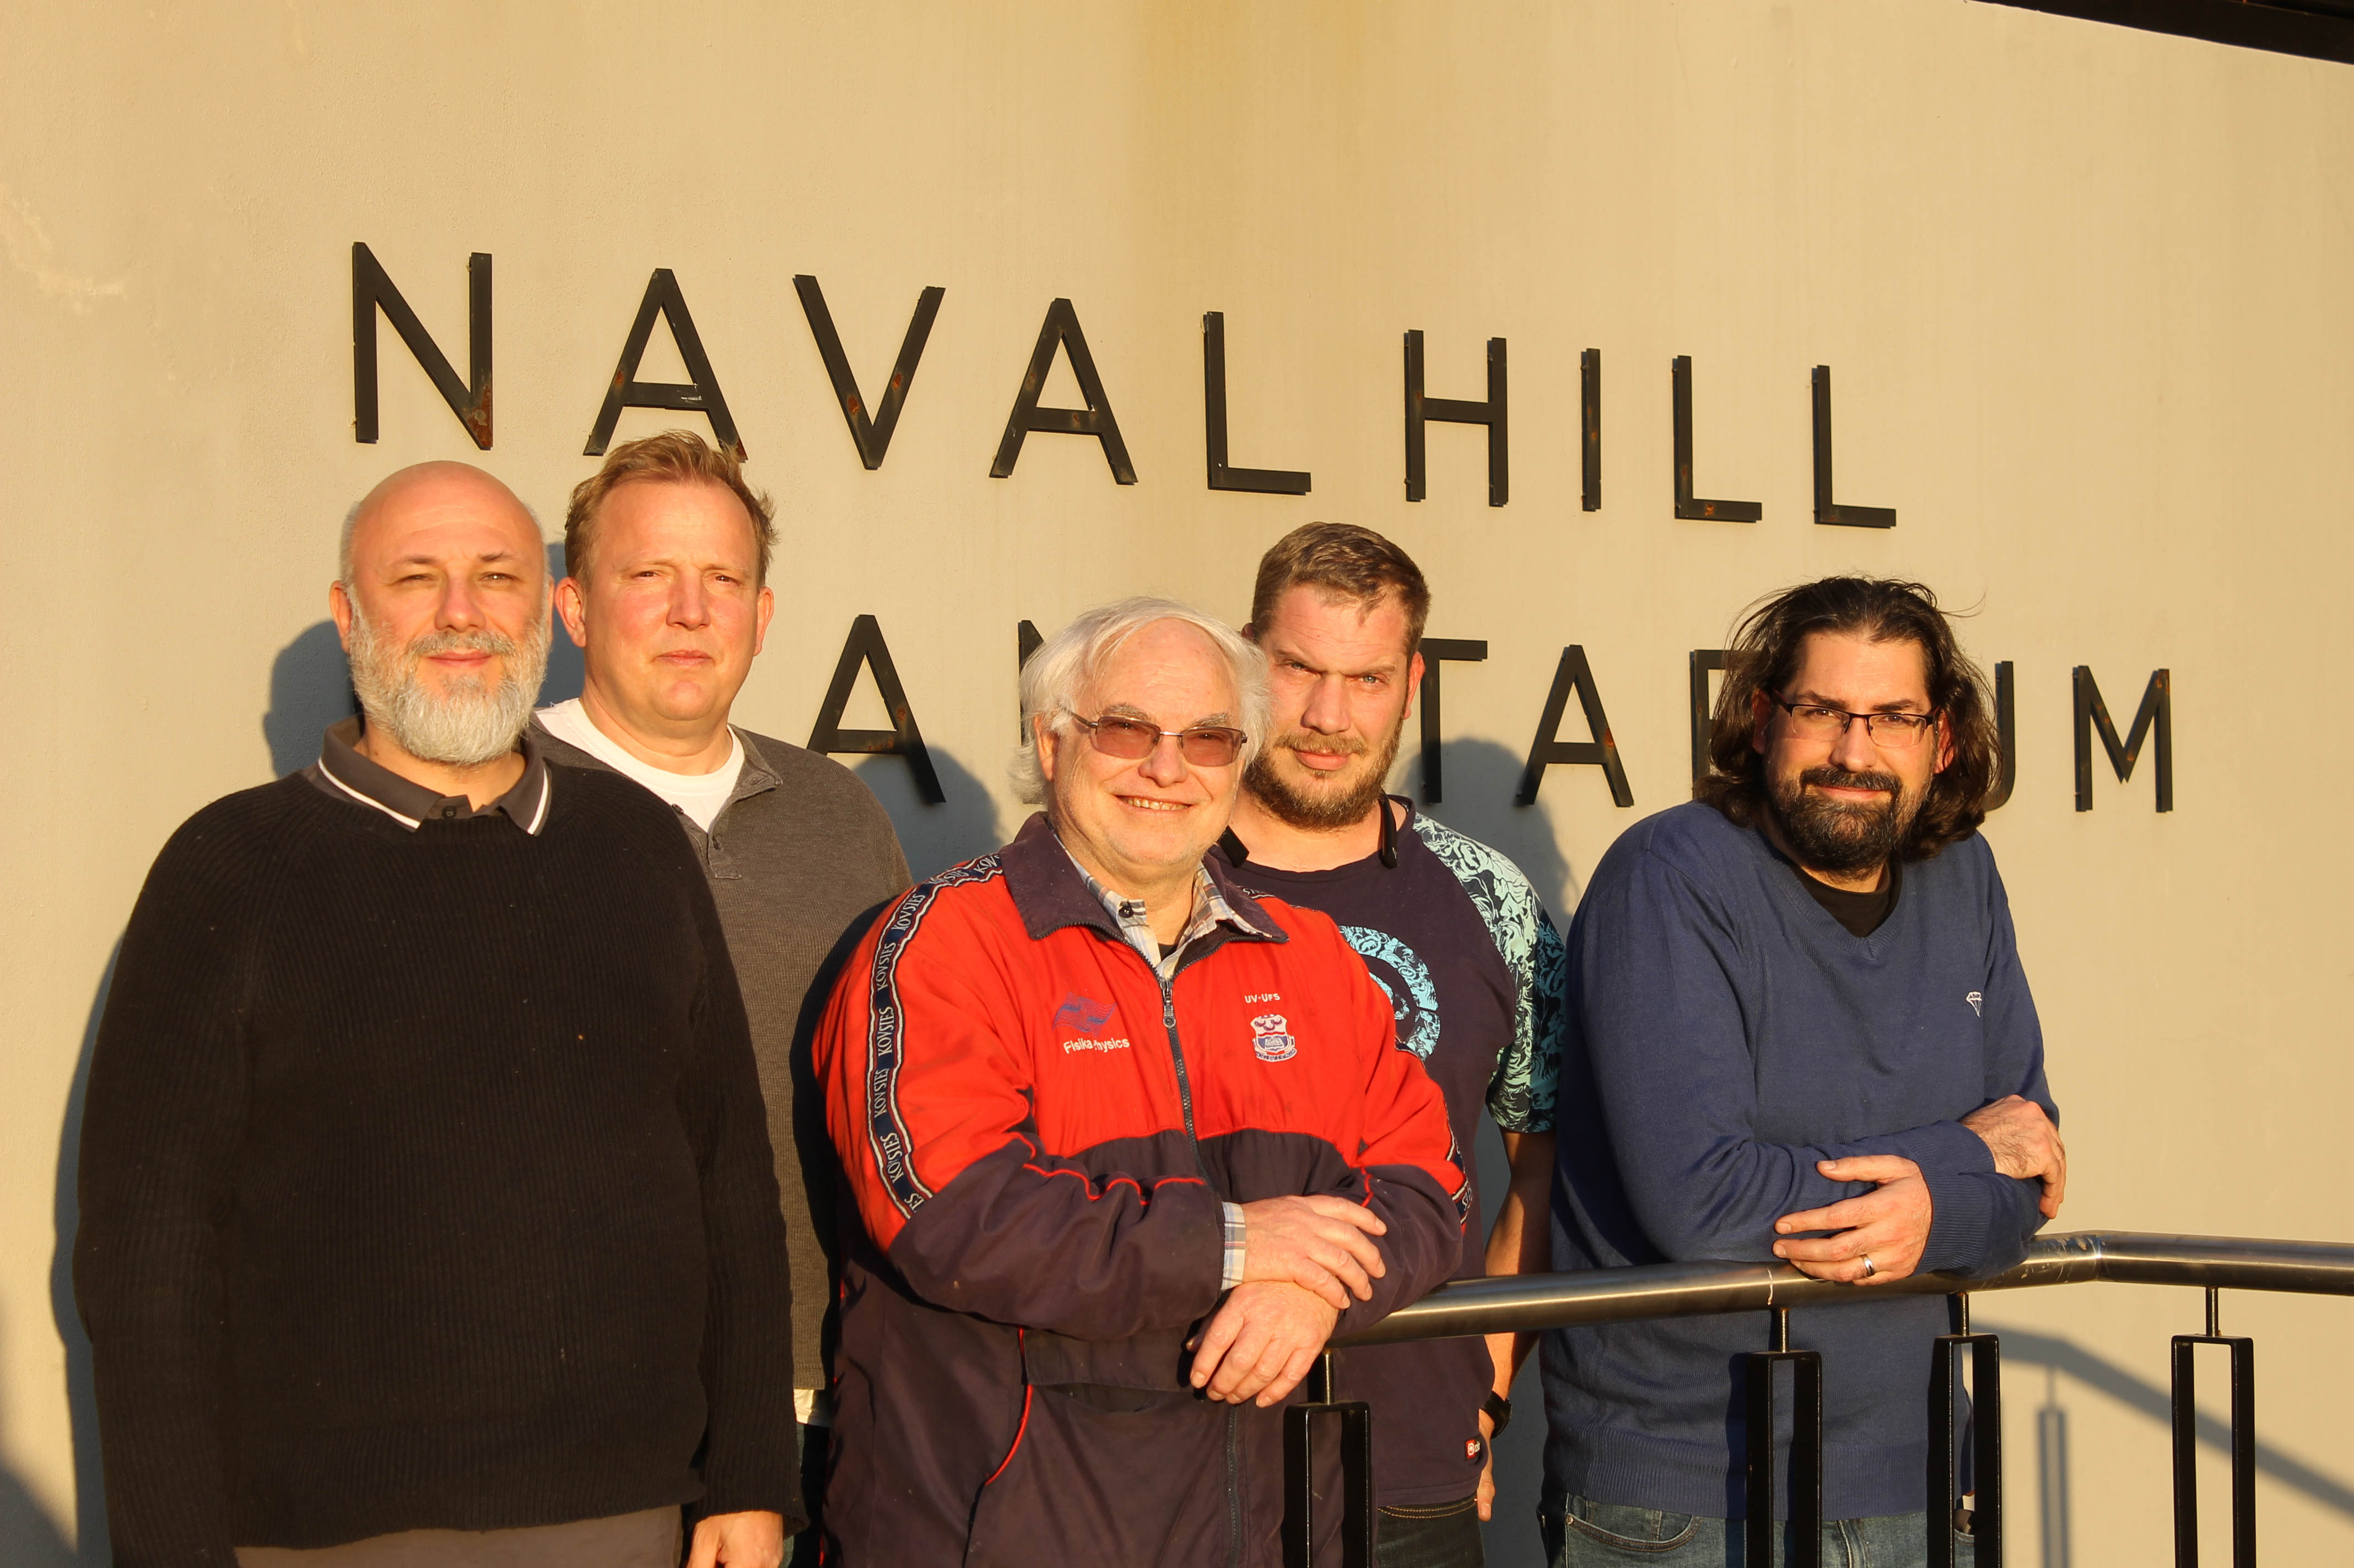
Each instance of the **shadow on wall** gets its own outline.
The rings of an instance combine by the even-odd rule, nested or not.
[[[845,760],[878,799],[892,820],[913,877],[918,882],[951,866],[1000,847],[1009,835],[1001,829],[997,807],[981,780],[947,750],[934,745],[927,747],[947,801],[940,805],[927,804],[917,792],[908,763],[896,756],[870,755]]]
[[[103,1558],[79,1558],[46,1512],[15,1475],[0,1468],[0,1563],[10,1568],[63,1568],[87,1561],[96,1563]]]
[[[121,946],[119,938],[108,956],[89,1012],[60,1128],[53,1197],[53,1226],[56,1241],[49,1271],[52,1316],[63,1352],[70,1425],[76,1501],[75,1546],[69,1543],[55,1523],[15,1476],[0,1470],[0,1563],[14,1568],[47,1568],[50,1564],[102,1564],[110,1562],[91,1351],[73,1299],[72,1258],[78,1225],[77,1181],[82,1118],[91,1056]]]
[[[552,620],[550,643],[546,673],[535,706],[546,706],[579,696],[586,680],[583,651],[573,642],[558,616]],[[565,576],[564,547],[560,541],[546,546],[550,587]]]
[[[270,708],[261,718],[261,730],[269,751],[273,777],[281,777],[306,767],[318,758],[323,730],[358,711],[349,681],[345,657],[334,621],[323,620],[305,629],[277,655],[271,667]]]
[[[1477,739],[1444,741],[1440,749],[1445,794],[1439,804],[1426,808],[1433,818],[1503,853],[1519,866],[1535,889],[1557,928],[1564,930],[1583,888],[1558,846],[1546,793],[1577,785],[1592,768],[1551,768],[1536,804],[1522,808],[1512,803],[1523,768],[1523,758],[1498,742]],[[1419,760],[1404,751],[1396,790],[1421,800]]]
[[[1999,1333],[2003,1362],[2041,1366],[2064,1375],[2154,1421],[2171,1424],[2171,1391],[2146,1380],[2069,1340],[1988,1324],[1981,1324],[1982,1331]],[[2264,1442],[2259,1434],[2254,1462],[2259,1474],[2342,1516],[2354,1519],[2354,1484],[2325,1473]],[[2226,1422],[2202,1410],[2195,1425],[2199,1443],[2212,1451],[2228,1454],[2231,1441]],[[2064,1448],[2043,1456],[2047,1494],[2055,1479],[2064,1484],[2066,1462]],[[2044,1444],[2064,1443],[2065,1419],[2038,1423]],[[2056,1558],[2047,1544],[2047,1568],[2065,1568],[2066,1550],[2063,1537]],[[2046,1413],[2058,1412],[2056,1393],[2047,1397]],[[2067,1500],[2063,1490],[2057,1497],[2064,1519]]]

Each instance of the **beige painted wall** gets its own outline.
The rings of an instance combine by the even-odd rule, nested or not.
[[[801,739],[853,614],[878,614],[953,800],[921,809],[895,761],[870,768],[921,865],[981,849],[1017,820],[1002,784],[1017,618],[1048,626],[1112,594],[1164,589],[1239,616],[1255,553],[1299,521],[1343,518],[1386,530],[1421,556],[1438,593],[1433,634],[1489,639],[1490,662],[1448,668],[1449,818],[1522,855],[1560,914],[1616,832],[1685,792],[1684,658],[1761,591],[1838,567],[1918,575],[1977,616],[1969,644],[2019,668],[2020,792],[1993,821],[2077,1162],[2066,1225],[2349,1239],[2345,899],[2354,853],[2336,821],[2354,753],[2327,679],[2348,644],[2346,501],[2354,492],[2354,70],[1945,0],[1594,0],[1572,5],[346,5],[161,3],[7,7],[0,82],[0,397],[8,593],[0,936],[0,1562],[60,1557],[93,1469],[86,1348],[66,1329],[60,1144],[108,957],[154,849],[200,803],[265,779],[334,688],[317,641],[340,512],[392,465],[474,451],[387,329],[381,445],[350,439],[347,248],[366,239],[448,350],[462,349],[467,252],[497,258],[497,444],[485,461],[548,514],[593,463],[579,450],[650,270],[675,269],[785,531],[784,609],[738,716]],[[1989,1304],[2012,1330],[2013,1563],[2036,1556],[2035,1415],[2048,1395],[2070,1423],[2073,1563],[2147,1563],[2164,1552],[2164,1430],[2136,1401],[2163,1382],[2166,1333],[2197,1326],[2191,1294],[2103,1286]],[[2226,1323],[2261,1335],[2268,1561],[2320,1563],[2354,1552],[2346,1303],[2227,1298]],[[1142,478],[1116,488],[1092,441],[1034,436],[1012,480],[985,475],[1045,304],[1075,300]],[[2122,710],[2154,666],[2175,671],[2179,810],[2155,815],[2147,771],[2071,810],[2068,669],[2086,662]],[[1484,338],[1511,340],[1512,502],[1485,507],[1478,430],[1434,427],[1430,501],[1402,501],[1398,343],[1426,329],[1433,395],[1478,397]],[[816,273],[872,396],[922,285],[948,293],[887,465],[859,467],[790,288]],[[1508,800],[1560,648],[1590,653],[1638,799],[1617,810],[1592,768],[1555,769],[1532,810]],[[1313,470],[1309,498],[1209,493],[1203,483],[1199,319],[1227,313],[1237,462]],[[1702,493],[1764,501],[1754,527],[1670,518],[1667,360],[1696,358]],[[1835,366],[1842,499],[1900,508],[1886,535],[1810,523],[1806,374]],[[1578,510],[1575,366],[1585,346],[1606,355],[1606,505]],[[1528,1561],[1522,1453],[1497,1561]]]

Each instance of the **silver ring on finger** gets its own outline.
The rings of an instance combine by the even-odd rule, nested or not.
[[[1861,1255],[1863,1267],[1863,1278],[1870,1278],[1877,1272],[1876,1267],[1869,1255],[1865,1254]]]

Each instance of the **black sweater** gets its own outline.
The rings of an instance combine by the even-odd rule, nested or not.
[[[746,1018],[710,895],[684,838],[654,800],[618,777],[558,768],[539,835],[498,814],[406,826],[293,777],[215,802],[175,834],[150,874],[125,935],[92,1061],[82,1137],[75,1287],[93,1347],[112,1548],[119,1566],[232,1563],[231,1545],[322,1546],[409,1528],[502,1529],[600,1517],[700,1499],[705,1511],[798,1510],[787,1251]]]

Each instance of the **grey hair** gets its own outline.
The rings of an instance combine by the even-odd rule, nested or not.
[[[1246,736],[1235,766],[1246,768],[1264,743],[1272,720],[1267,660],[1258,648],[1224,622],[1177,600],[1137,596],[1088,610],[1044,641],[1023,665],[1019,679],[1024,738],[1012,763],[1011,775],[1019,800],[1033,805],[1044,802],[1048,788],[1038,750],[1034,717],[1044,715],[1058,737],[1076,733],[1068,715],[1103,666],[1131,636],[1156,623],[1173,620],[1193,627],[1210,641],[1223,658],[1238,695],[1237,725]],[[1157,715],[1163,722],[1189,723],[1194,715]]]
[[[366,502],[365,496],[353,503],[345,515],[340,530],[338,554],[338,581],[344,584],[348,592],[353,579],[353,541]]]

